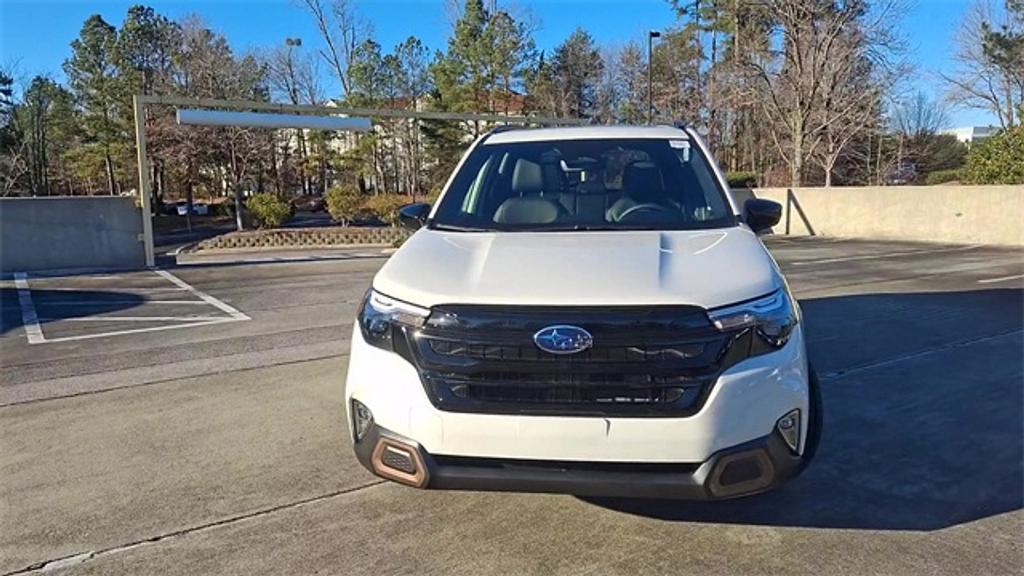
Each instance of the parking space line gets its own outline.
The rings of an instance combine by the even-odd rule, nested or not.
[[[174,287],[154,288],[134,288],[132,290],[189,292],[197,300],[146,300],[141,304],[210,305],[227,316],[198,315],[164,316],[86,316],[71,318],[40,318],[34,302],[26,273],[15,273],[14,278],[22,317],[22,321],[29,344],[55,343],[84,340],[114,336],[212,325],[231,322],[250,320],[250,317],[222,301],[193,287],[167,271],[153,270],[157,275],[171,283]],[[165,325],[59,337],[45,337],[40,322],[165,322]],[[89,300],[70,302],[39,302],[42,307],[86,307],[96,305],[108,305],[120,301]]]
[[[122,330],[118,331],[53,338],[49,338],[44,341],[47,343],[53,343],[83,340],[138,333],[151,332],[192,327],[205,326],[238,321],[238,319],[225,317],[214,320],[204,320],[204,321],[143,328]]]
[[[153,321],[187,322],[200,321],[236,321],[232,318],[228,318],[221,316],[184,316],[180,317],[174,316],[104,316],[100,317],[57,318],[52,320],[56,321],[75,322],[130,322]]]
[[[101,306],[121,304],[135,304],[136,302],[132,300],[82,300],[84,301],[62,302],[50,302],[40,301],[40,307],[56,307]],[[207,306],[209,303],[199,300],[145,300],[143,304],[162,304],[185,305],[200,305]]]
[[[952,248],[905,251],[879,254],[873,254],[820,259],[789,262],[789,265],[797,266],[855,261],[883,259],[905,256],[959,252],[973,250],[980,248],[979,244]]]
[[[947,343],[915,351],[902,354],[889,358],[870,362],[821,374],[821,379],[826,380],[836,379],[860,372],[882,368],[923,357],[956,349],[984,343],[1003,338],[1017,336],[1024,334],[1024,329],[1015,329],[994,334]]]
[[[176,286],[170,287],[122,287],[110,288],[110,290],[115,290],[120,293],[132,293],[136,292],[145,293],[178,292],[185,291],[185,289]],[[46,286],[45,288],[48,292],[59,293],[63,292],[72,294],[80,292],[84,289],[81,287],[71,288]]]
[[[27,274],[20,272],[14,274],[15,281],[24,329],[29,343],[34,344],[46,342],[45,338],[38,320],[38,317],[32,299],[30,290],[27,279]]]
[[[1020,279],[1024,279],[1024,274],[1019,274],[1017,275],[1007,276],[1003,277],[983,279],[976,281],[980,284],[996,283],[1014,280]]]
[[[228,314],[235,320],[250,320],[250,317],[218,299],[203,292],[193,287],[179,278],[165,270],[154,270],[155,273],[163,277],[177,286],[182,288],[190,292],[202,300]]]

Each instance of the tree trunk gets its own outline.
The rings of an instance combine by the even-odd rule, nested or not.
[[[193,211],[194,201],[194,195],[192,173],[191,165],[187,168],[186,187],[186,224],[187,230],[190,234],[192,231],[192,227],[191,216]]]
[[[305,137],[304,130],[300,129],[297,131],[298,139],[298,149],[300,161],[300,167],[301,183],[303,194],[307,195],[312,192],[312,188],[310,179],[307,173],[307,161],[308,155]]]
[[[232,151],[231,162],[232,188],[234,197],[236,228],[239,232],[244,230],[244,226],[242,214],[243,208],[243,200],[241,186],[241,178],[239,177],[238,164],[235,154]]]
[[[791,187],[800,187],[802,183],[803,155],[803,146],[802,137],[798,137],[794,138],[791,165]]]
[[[104,155],[104,159],[107,176],[108,188],[109,195],[113,196],[115,193],[115,180],[112,162],[109,152],[105,150]]]

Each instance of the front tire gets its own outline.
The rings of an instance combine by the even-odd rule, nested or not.
[[[800,467],[797,474],[802,473],[815,457],[819,446],[823,428],[824,412],[820,382],[814,367],[809,365],[809,379],[808,383],[809,393],[809,408],[807,437]]]

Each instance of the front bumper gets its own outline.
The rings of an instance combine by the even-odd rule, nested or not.
[[[791,452],[776,430],[777,420],[794,409],[809,415],[809,375],[802,329],[799,325],[781,350],[744,360],[722,373],[698,413],[680,418],[614,418],[464,413],[440,411],[430,403],[415,368],[400,356],[368,345],[355,326],[346,386],[346,405],[351,412],[353,399],[366,406],[373,415],[373,426],[354,447],[361,463],[377,475],[409,485],[425,488],[570,493],[579,495],[699,499],[718,499],[757,493],[777,487],[799,472],[807,438],[809,418],[801,418],[797,454]],[[380,464],[384,455],[401,464],[402,458],[417,462],[413,473],[395,474],[396,469]],[[353,431],[352,414],[348,414],[350,435]]]
[[[796,328],[787,344],[778,351],[744,360],[720,375],[699,413],[679,418],[552,416],[443,412],[430,403],[416,368],[398,355],[367,345],[357,326],[353,331],[345,395],[347,408],[354,398],[368,408],[378,426],[416,442],[429,454],[459,457],[590,462],[699,463],[724,450],[771,434],[778,419],[795,408],[808,415],[809,375],[801,326]],[[803,418],[798,452],[802,453],[807,433],[807,419]],[[351,433],[352,417],[347,418]]]
[[[373,424],[362,439],[355,444],[355,453],[361,464],[378,476],[414,487],[428,489],[555,493],[597,497],[621,497],[708,500],[726,499],[768,491],[781,485],[799,473],[802,459],[791,452],[779,434],[775,433],[718,452],[700,464],[670,464],[589,462],[434,456],[415,442]]]

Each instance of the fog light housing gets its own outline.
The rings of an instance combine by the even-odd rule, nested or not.
[[[371,456],[372,470],[381,477],[414,487],[424,487],[428,481],[428,471],[418,447],[393,438],[383,437],[378,442]]]
[[[367,434],[373,422],[373,416],[370,410],[364,405],[357,400],[352,399],[351,404],[351,410],[354,438],[356,442],[360,442]]]
[[[786,414],[777,421],[776,428],[785,442],[795,454],[798,450],[801,426],[800,425],[800,409],[794,409]]]

